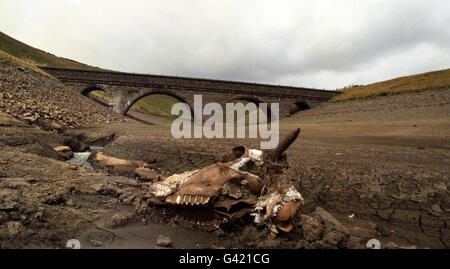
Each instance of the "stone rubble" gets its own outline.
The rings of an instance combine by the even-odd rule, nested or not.
[[[89,98],[53,79],[28,68],[22,67],[6,58],[0,55],[0,110],[20,120],[24,120],[30,124],[49,125],[55,128],[73,128],[85,124],[120,122],[130,120],[122,116],[111,113],[108,108],[102,106]]]

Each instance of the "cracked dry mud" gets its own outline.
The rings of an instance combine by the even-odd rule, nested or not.
[[[167,206],[163,208],[148,206],[146,193],[152,183],[121,176],[107,175],[53,159],[46,148],[61,145],[65,139],[62,135],[45,131],[2,114],[2,127],[0,165],[0,233],[1,248],[41,247],[64,247],[69,238],[79,238],[84,247],[93,247],[91,240],[102,241],[101,247],[128,248],[157,248],[156,239],[160,234],[170,236],[174,248],[217,248],[224,247],[297,248],[364,247],[368,239],[378,238],[384,246],[447,248],[449,243],[448,214],[449,203],[448,180],[449,171],[448,134],[444,128],[433,135],[434,125],[445,126],[449,120],[438,118],[437,122],[401,122],[388,126],[382,122],[372,122],[368,128],[365,124],[344,122],[336,126],[305,126],[299,138],[287,151],[290,168],[287,172],[305,199],[305,206],[297,215],[295,228],[292,232],[273,239],[269,238],[268,230],[253,226],[251,218],[245,218],[211,233],[189,228],[189,223],[195,221],[189,213],[181,214]],[[85,133],[90,140],[115,132],[117,138],[102,149],[104,153],[118,158],[133,159],[155,163],[166,175],[199,168],[219,161],[223,153],[240,144],[257,147],[258,141],[243,138],[237,142],[223,139],[205,140],[176,140],[168,137],[168,128],[143,125],[139,123],[122,123],[99,127],[72,130],[65,136]],[[281,129],[282,134],[292,129],[288,126]],[[402,135],[394,134],[402,130]]]
[[[328,106],[300,114],[282,124],[281,132],[286,133],[294,126],[303,126],[301,136],[287,152],[291,169],[287,171],[306,200],[306,205],[299,215],[312,215],[317,206],[325,208],[345,226],[352,238],[345,247],[364,246],[368,239],[377,238],[386,246],[445,248],[449,247],[449,194],[448,190],[449,160],[449,103],[450,91],[446,89],[416,94],[406,94],[399,101],[399,96],[388,97],[368,101],[370,112],[360,112],[356,121],[348,121],[347,116],[357,112],[339,111],[341,104]],[[132,134],[119,125],[112,125],[105,129],[95,129],[97,133],[118,132],[119,138],[102,150],[107,154],[126,159],[155,160],[163,170],[171,174],[199,168],[220,161],[223,152],[228,152],[233,146],[242,145],[257,148],[259,141],[247,139],[235,140],[218,139],[210,140],[185,139],[180,141],[170,138],[168,128],[158,127],[135,128]],[[244,236],[252,227],[240,228],[232,227],[225,231],[226,237],[240,238],[238,247],[331,247],[323,243],[299,244],[303,240],[302,227],[307,218],[301,217],[297,224],[297,230],[283,238],[277,239],[265,245],[251,238],[256,233],[265,234],[259,231],[250,232],[252,236]],[[327,122],[316,120],[331,109],[335,109],[340,116]],[[395,107],[388,113],[374,113],[377,104],[385,108],[392,97]],[[398,108],[398,102],[405,102],[408,106]],[[411,106],[420,97],[423,103]]]
[[[448,248],[450,244],[449,219],[450,197],[449,193],[450,153],[450,89],[443,89],[416,93],[383,97],[362,101],[332,104],[299,113],[281,122],[281,136],[300,126],[302,132],[298,139],[287,151],[289,166],[286,173],[305,199],[305,205],[297,212],[292,232],[270,238],[268,229],[253,225],[252,217],[247,216],[227,224],[212,232],[198,231],[193,223],[197,221],[189,211],[180,211],[168,206],[156,206],[148,201],[148,191],[153,182],[111,173],[100,173],[64,162],[52,148],[64,145],[67,140],[80,134],[87,135],[86,141],[107,141],[103,138],[115,132],[115,139],[100,150],[105,154],[118,158],[146,162],[166,176],[204,167],[220,161],[224,153],[239,145],[257,149],[260,141],[252,139],[172,139],[169,127],[147,125],[111,116],[111,124],[86,125],[71,129],[22,120],[21,107],[11,108],[7,99],[2,96],[2,112],[8,111],[10,115],[0,112],[0,248],[64,248],[68,239],[79,239],[83,248],[158,248],[157,239],[160,235],[169,237],[173,248],[364,248],[368,239],[377,238],[385,248]],[[107,113],[90,102],[92,113]],[[30,110],[36,104],[25,104],[25,110]],[[14,84],[14,80],[9,78],[3,81]],[[109,116],[101,115],[99,121]]]

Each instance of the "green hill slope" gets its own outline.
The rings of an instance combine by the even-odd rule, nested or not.
[[[346,89],[339,95],[331,99],[331,101],[342,101],[367,98],[376,96],[397,94],[407,92],[412,92],[433,89],[450,88],[450,69],[430,72],[409,76],[401,77],[385,81],[379,82],[364,86],[357,86]]]
[[[1,50],[22,60],[35,65],[43,65],[66,68],[77,68],[82,69],[101,70],[100,68],[91,66],[84,64],[68,59],[60,57],[54,55],[30,46],[19,41],[1,32],[0,33],[0,50]]]

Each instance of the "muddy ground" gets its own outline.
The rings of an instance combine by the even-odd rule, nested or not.
[[[205,166],[219,161],[224,152],[229,152],[234,146],[244,144],[254,148],[259,148],[259,139],[172,139],[169,127],[130,122],[85,126],[77,129],[47,130],[1,113],[0,156],[0,248],[64,248],[68,239],[75,238],[80,240],[83,248],[157,248],[156,239],[159,235],[170,236],[174,248],[365,248],[366,241],[373,238],[380,240],[383,247],[446,248],[450,246],[449,214],[450,136],[450,89],[427,92],[384,97],[364,101],[330,104],[297,114],[280,122],[280,133],[284,134],[297,127],[303,128],[300,136],[287,152],[290,167],[287,172],[305,198],[306,204],[297,215],[296,226],[292,232],[270,240],[268,230],[254,226],[248,217],[225,226],[213,233],[190,228],[173,220],[178,216],[170,208],[150,206],[145,198],[150,182],[126,177],[99,173],[58,160],[51,148],[62,145],[66,139],[79,134],[85,134],[88,142],[115,132],[115,140],[105,146],[101,151],[114,157],[139,160],[154,164],[167,175]]]

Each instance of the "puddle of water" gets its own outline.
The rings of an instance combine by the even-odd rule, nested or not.
[[[92,153],[103,148],[102,146],[90,146],[89,150],[84,152],[75,152],[73,153],[73,157],[66,162],[79,166],[83,166],[90,169],[95,170],[87,160]]]

